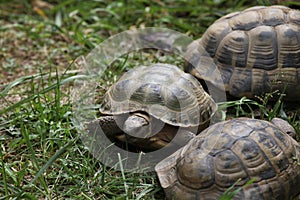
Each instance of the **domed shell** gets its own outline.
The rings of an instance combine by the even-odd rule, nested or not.
[[[128,71],[113,85],[109,89],[105,95],[101,105],[100,112],[104,114],[114,115],[138,111],[144,111],[168,124],[185,127],[198,126],[208,121],[215,112],[217,107],[213,100],[203,89],[198,80],[189,74],[185,73],[177,67],[172,65],[159,63],[148,66],[140,66]]]
[[[256,6],[245,10],[241,12],[232,13],[221,18],[209,27],[202,37],[194,42],[188,49],[189,52],[196,51],[200,54],[207,54],[212,57],[222,76],[225,88],[231,95],[238,97],[246,96],[251,97],[273,91],[278,90],[287,94],[287,99],[293,100],[300,99],[300,11],[291,9],[283,6],[272,6],[268,7],[260,6]],[[205,76],[206,74],[200,66],[195,67],[188,63],[185,70],[208,82],[213,78]]]
[[[286,133],[282,132],[280,128],[267,121],[244,118],[237,118],[228,121],[216,123],[205,130],[193,139],[185,146],[177,151],[169,157],[161,161],[155,168],[161,184],[165,191],[168,199],[217,199],[231,186],[236,183],[235,189],[242,188],[232,199],[290,199],[300,193],[300,168],[299,164],[300,156],[300,145]],[[252,184],[245,186],[246,183],[251,180],[255,180]]]

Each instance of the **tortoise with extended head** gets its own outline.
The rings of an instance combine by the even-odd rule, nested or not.
[[[215,112],[217,107],[213,100],[202,88],[198,80],[189,74],[184,72],[175,66],[167,64],[154,64],[150,66],[140,66],[128,71],[113,85],[109,88],[104,97],[101,105],[100,112],[104,115],[97,120],[105,134],[112,140],[116,139],[120,141],[128,143],[143,150],[155,150],[166,146],[176,135],[176,139],[171,142],[181,147],[202,129],[207,126],[210,119]]]
[[[250,98],[277,90],[286,94],[286,100],[300,100],[300,11],[291,9],[283,6],[272,6],[268,7],[260,6],[256,6],[243,11],[229,14],[219,19],[209,27],[200,39],[194,41],[188,48],[187,55],[189,63],[186,64],[185,70],[198,78],[214,85],[218,87],[218,83],[213,81],[212,77],[216,72],[214,67],[209,66],[205,66],[205,57],[212,57],[222,77],[225,86],[225,90],[231,95],[237,97],[246,96]]]
[[[195,199],[200,200],[209,199],[213,200],[218,199],[227,189],[236,184],[233,189],[241,189],[232,199],[251,199],[255,200],[268,199],[290,199],[296,196],[300,193],[300,146],[289,134],[294,134],[295,130],[286,121],[279,119],[273,119],[272,123],[262,120],[243,118],[237,118],[228,121],[216,123],[208,128],[191,140],[188,144],[160,162],[155,168],[161,184],[164,189],[168,199]],[[249,185],[245,184],[251,180],[255,181]]]

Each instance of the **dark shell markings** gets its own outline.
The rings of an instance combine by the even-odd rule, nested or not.
[[[243,10],[245,11],[230,14],[223,17],[210,26],[201,38],[193,42],[188,51],[197,51],[202,55],[204,50],[208,55],[212,57],[222,76],[225,86],[225,90],[231,95],[237,97],[247,96],[249,98],[278,90],[286,94],[286,100],[300,100],[300,11],[291,9],[283,6],[272,6],[268,7],[258,6]],[[200,79],[203,79],[209,82],[211,78],[206,76],[199,70],[187,63],[186,70]]]
[[[300,167],[298,163],[300,159],[300,146],[295,140],[272,123],[266,121],[246,118],[237,118],[228,121],[216,123],[205,130],[193,139],[185,146],[170,156],[159,163],[156,168],[162,187],[165,189],[168,199],[217,199],[231,186],[236,183],[235,188],[243,187],[232,199],[288,199],[294,197],[300,193]],[[254,179],[253,183],[245,187],[245,183]]]
[[[174,65],[157,63],[149,66],[138,66],[123,74],[118,81],[109,88],[104,97],[100,109],[102,116],[97,120],[102,129],[109,138],[128,143],[144,151],[153,151],[164,147],[169,144],[176,144],[175,146],[181,147],[202,130],[207,127],[212,117],[217,110],[217,106],[213,99],[204,91],[201,85],[196,78],[189,74],[184,72]]]

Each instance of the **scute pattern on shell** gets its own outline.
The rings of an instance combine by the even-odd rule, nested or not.
[[[266,121],[246,118],[237,118],[224,122],[220,122],[209,127],[193,139],[185,146],[167,158],[158,163],[155,169],[159,177],[160,182],[166,193],[168,199],[217,199],[231,186],[237,182],[236,188],[242,187],[248,180],[255,179],[255,182],[243,188],[233,199],[288,199],[297,195],[300,191],[300,167],[297,163],[300,159],[300,145],[288,135],[271,123]]]
[[[150,66],[140,66],[128,71],[111,87],[109,89],[104,97],[100,110],[101,113],[112,115],[127,113],[137,111],[144,111],[168,124],[185,127],[193,126],[197,126],[208,121],[217,109],[216,105],[213,100],[203,89],[198,80],[189,74],[185,73],[177,67],[169,64],[154,64]]]
[[[225,88],[231,95],[238,97],[246,96],[251,97],[272,91],[278,90],[287,94],[287,99],[293,100],[300,99],[300,11],[291,9],[283,6],[272,6],[268,7],[258,6],[227,15],[219,19],[209,27],[202,37],[194,42],[189,49],[189,51],[195,51],[195,45],[200,55],[205,50],[213,59],[223,77]],[[186,70],[202,79],[209,81],[210,77],[205,77],[202,73],[200,68],[198,69],[187,65]]]

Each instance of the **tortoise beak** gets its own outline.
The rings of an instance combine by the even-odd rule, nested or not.
[[[137,115],[132,115],[128,117],[124,123],[123,127],[123,131],[128,134],[135,137],[141,138],[145,138],[149,137],[149,127],[150,123],[149,122],[149,118],[145,116]]]

